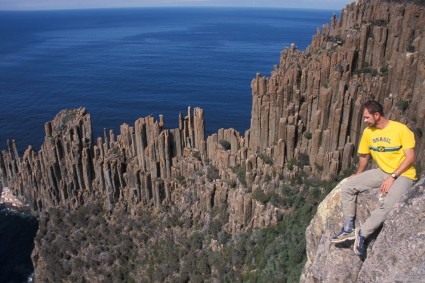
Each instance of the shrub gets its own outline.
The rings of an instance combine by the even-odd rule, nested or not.
[[[327,38],[327,42],[333,42],[337,43],[338,42],[342,42],[342,40],[340,36],[338,35],[334,36],[328,36]]]
[[[302,167],[308,165],[309,165],[309,155],[304,153],[301,153],[299,157],[299,165]]]
[[[380,19],[378,20],[373,20],[372,23],[373,25],[380,26],[386,26],[388,25],[387,21]]]
[[[406,51],[411,53],[415,52],[416,49],[415,48],[413,44],[413,40],[409,40],[406,45]]]
[[[269,201],[272,205],[276,207],[283,206],[285,204],[285,200],[277,193],[275,192],[273,192],[268,195],[269,199]]]
[[[266,164],[272,165],[273,164],[273,160],[272,157],[268,156],[265,154],[259,154],[258,157]]]
[[[192,154],[192,156],[200,161],[202,160],[201,155],[202,154],[198,151],[193,151]]]
[[[321,172],[323,171],[324,167],[316,162],[314,164],[318,171]]]
[[[220,139],[219,144],[224,148],[222,149],[229,150],[231,149],[231,145],[230,142],[229,142],[226,140],[221,140]]]
[[[234,171],[237,177],[241,183],[245,186],[247,186],[246,177],[246,168],[244,164],[241,166],[242,165],[238,165],[234,167]]]
[[[219,170],[215,167],[211,165],[207,167],[207,177],[210,182],[215,181],[213,180],[219,179]]]
[[[371,67],[365,62],[362,68],[354,71],[353,74],[359,75],[363,73],[364,74],[370,74],[372,76],[377,76],[379,73],[377,69]]]
[[[388,65],[386,64],[384,65],[380,68],[380,73],[383,75],[387,75],[388,73]]]
[[[294,170],[294,162],[295,161],[291,160],[287,162],[286,165],[287,169],[290,171]]]
[[[252,194],[252,198],[264,204],[266,204],[269,200],[270,199],[262,190],[257,188]]]
[[[272,179],[272,177],[268,174],[266,174],[264,178],[265,183],[266,182],[270,182]]]
[[[186,180],[183,176],[178,176],[176,179],[181,186],[185,186],[187,185]]]

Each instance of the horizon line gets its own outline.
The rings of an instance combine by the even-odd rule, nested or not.
[[[266,9],[299,10],[307,10],[330,11],[339,11],[344,8],[323,8],[311,7],[313,8],[305,7],[292,7],[270,6],[261,6],[263,7],[255,6],[196,6],[192,5],[184,6],[178,5],[180,6],[174,5],[176,6],[139,6],[105,7],[96,7],[74,8],[41,8],[19,9],[1,9],[0,7],[0,12],[15,12],[46,11],[63,11],[94,10],[101,10],[124,9],[150,9],[154,8],[161,9],[173,8],[182,9],[186,8],[205,9],[215,8],[216,9]]]

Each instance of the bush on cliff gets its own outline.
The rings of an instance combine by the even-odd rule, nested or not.
[[[219,143],[222,147],[224,150],[229,150],[231,149],[231,145],[230,142],[229,142],[226,140],[220,140]]]
[[[411,3],[416,4],[421,6],[425,6],[425,0],[385,0],[389,2],[402,3]]]

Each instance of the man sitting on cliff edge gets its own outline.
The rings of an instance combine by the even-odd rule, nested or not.
[[[353,250],[358,255],[363,256],[365,252],[365,239],[381,226],[389,212],[401,198],[408,188],[412,186],[417,177],[413,163],[415,159],[415,140],[413,132],[405,125],[385,118],[382,107],[377,101],[368,101],[363,106],[363,117],[368,126],[364,131],[358,149],[359,159],[357,172],[347,179],[341,186],[341,194],[344,223],[340,233],[331,239],[334,244],[355,239]],[[380,188],[380,205],[371,214],[361,226],[354,229],[355,206],[357,194],[378,187]],[[378,168],[365,171],[370,155],[377,164]]]

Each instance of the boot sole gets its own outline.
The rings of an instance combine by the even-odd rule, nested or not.
[[[340,243],[350,240],[355,240],[355,235],[353,236],[342,239],[331,239],[330,242],[335,243]]]
[[[354,253],[357,255],[362,256],[362,252],[361,254],[357,249],[358,244],[360,239],[360,236],[357,228],[355,231],[355,240],[353,248]]]

